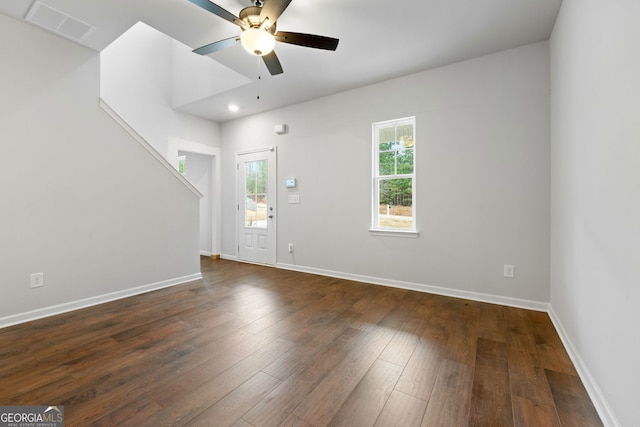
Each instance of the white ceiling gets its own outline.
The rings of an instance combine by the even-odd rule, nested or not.
[[[339,0],[293,0],[278,21],[278,29],[324,35],[341,39],[338,49],[334,52],[277,43],[276,51],[285,73],[271,77],[261,63],[260,100],[256,99],[257,83],[228,90],[181,108],[187,112],[220,122],[312,99],[432,68],[515,47],[549,38],[561,4],[561,0]],[[97,28],[82,44],[97,51],[101,51],[137,22],[142,21],[192,48],[239,34],[239,28],[185,0],[41,0],[47,5]],[[237,45],[231,48],[212,54],[211,58],[255,81],[258,73],[258,61]],[[24,19],[35,0],[1,0],[0,12],[18,19]],[[250,0],[215,0],[216,4],[237,15],[242,8],[251,5]],[[229,103],[239,104],[240,112],[232,113],[226,109]]]

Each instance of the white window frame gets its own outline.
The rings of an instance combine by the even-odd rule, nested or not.
[[[416,174],[417,144],[416,120],[415,116],[373,123],[372,128],[372,200],[371,223],[370,233],[374,235],[406,237],[418,237],[417,222],[416,189],[417,185]],[[397,126],[412,124],[414,133],[413,160],[413,172],[409,174],[386,175],[381,177],[379,171],[379,129],[393,126]],[[379,226],[379,205],[380,207],[379,189],[380,181],[388,178],[412,178],[412,222],[413,228],[404,229],[398,228],[384,228]]]

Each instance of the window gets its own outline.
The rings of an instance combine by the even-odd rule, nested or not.
[[[372,231],[416,234],[415,186],[415,117],[401,119],[377,123],[373,123],[373,195],[372,218]]]
[[[245,227],[262,228],[267,228],[267,160],[245,162],[245,196],[246,200],[245,205]]]
[[[186,173],[186,156],[182,155],[177,157],[178,161],[178,171],[184,176]]]

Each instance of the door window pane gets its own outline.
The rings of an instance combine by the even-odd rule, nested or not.
[[[267,164],[266,160],[245,162],[245,227],[262,228],[266,228],[267,210]]]

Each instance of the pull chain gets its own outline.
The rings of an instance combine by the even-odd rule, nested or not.
[[[261,80],[260,69],[260,59],[261,59],[258,55],[257,58],[257,75],[258,79],[257,84],[257,100],[261,99],[260,98],[260,84]]]

